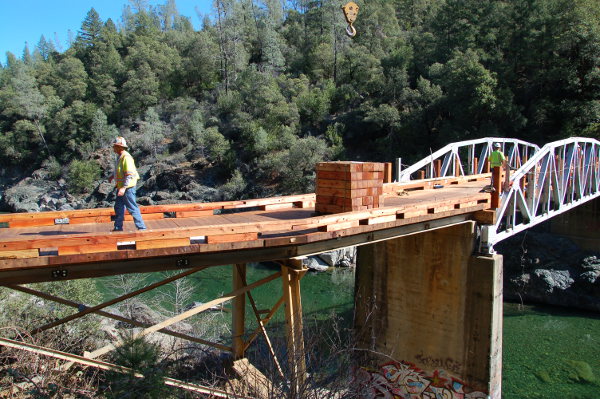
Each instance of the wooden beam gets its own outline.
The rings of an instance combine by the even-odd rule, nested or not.
[[[274,315],[280,306],[284,304],[284,297],[282,296],[273,307],[273,308],[269,310],[267,316],[261,319],[262,326],[266,325]],[[248,348],[255,339],[262,331],[262,327],[259,325],[253,332],[250,336],[248,340],[245,344],[245,350],[249,349]]]
[[[26,249],[22,250],[0,251],[0,259],[17,259],[30,258],[34,258],[39,256],[39,249]]]
[[[230,300],[252,289],[265,284],[281,276],[281,272],[278,272],[251,284],[233,291],[218,298],[191,309],[148,328],[134,335],[133,338],[139,338],[186,319],[222,303]],[[111,351],[115,349],[122,342],[117,342],[113,344],[109,344],[90,353],[83,355],[87,358],[95,358]]]
[[[102,309],[106,307],[123,301],[132,297],[148,291],[194,273],[207,267],[198,267],[200,268],[191,269],[155,283],[143,288],[121,296],[92,307],[87,308],[79,312],[55,321],[35,329],[31,333],[32,335],[49,329],[67,322],[84,316]]]
[[[292,396],[297,395],[301,392],[306,380],[306,369],[304,345],[302,317],[302,310],[300,292],[300,272],[282,265],[282,271],[283,293],[285,301],[286,326],[288,346],[288,360],[290,372],[290,389]]]
[[[215,215],[213,210],[200,210],[198,211],[182,211],[176,212],[176,218],[201,217],[206,216],[211,216]]]
[[[240,359],[245,357],[244,337],[245,331],[245,297],[243,294],[235,297],[232,302],[232,324],[233,354],[235,360]],[[233,277],[233,289],[238,290],[242,288],[246,285],[246,264],[242,263],[233,265],[232,271]]]
[[[135,245],[137,250],[150,249],[157,248],[174,247],[178,247],[190,245],[190,239],[186,237],[184,238],[169,238],[161,239],[139,240],[135,241]]]
[[[488,210],[483,210],[475,212],[473,218],[475,221],[481,224],[488,225],[492,225],[496,223],[497,219],[497,214],[495,209],[486,209]]]
[[[234,361],[232,368],[237,378],[253,392],[257,399],[267,399],[272,398],[274,393],[276,392],[276,397],[283,398],[285,395],[276,388],[271,380],[270,380],[250,363],[248,359],[245,358]]]
[[[247,241],[252,241],[258,239],[258,233],[251,233],[226,234],[222,235],[207,235],[206,238],[207,244],[220,243],[230,242]]]
[[[261,317],[258,309],[252,295],[251,291],[247,291],[247,295],[250,302],[258,324],[258,328],[262,333],[274,362],[280,376],[280,377],[285,378],[281,367],[270,339],[265,328],[265,323]],[[241,276],[243,280],[242,282],[244,286],[247,285],[246,279],[245,275]]]
[[[503,183],[501,179],[501,167],[494,167],[492,172],[493,176],[493,186],[494,190],[491,195],[491,203],[490,205],[492,209],[498,209],[500,202],[500,194],[502,189]]]
[[[0,337],[0,345],[11,348],[23,350],[41,355],[72,362],[96,368],[124,373],[131,374],[139,378],[144,378],[142,374],[136,372],[132,369],[122,366],[83,357],[59,351],[53,349],[12,340]],[[238,395],[224,391],[199,385],[188,383],[167,377],[163,380],[166,385],[173,386],[213,397],[228,398],[251,399],[245,396]]]
[[[7,287],[12,289],[48,300],[50,300],[79,310],[83,305],[83,309],[87,308],[87,306],[62,298],[39,291],[34,290],[30,288],[17,285],[8,285]],[[232,348],[221,344],[215,343],[199,338],[187,335],[174,331],[166,329],[163,329],[158,331],[158,332],[178,338],[212,347],[226,351],[231,351]],[[146,328],[150,326],[149,324],[141,322],[118,315],[100,310],[92,312],[95,314],[139,327]]]

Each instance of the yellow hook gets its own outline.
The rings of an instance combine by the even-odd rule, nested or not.
[[[359,6],[352,1],[341,7],[344,13],[345,18],[349,26],[346,28],[346,32],[350,37],[354,37],[356,34],[356,30],[353,26],[354,21],[356,20],[359,9]]]

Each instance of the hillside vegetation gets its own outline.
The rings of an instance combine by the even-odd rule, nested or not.
[[[100,185],[111,167],[109,143],[116,134],[128,138],[137,163],[143,167],[145,185],[138,191],[144,204],[164,200],[211,200],[306,192],[312,190],[314,163],[326,159],[390,161],[400,155],[407,164],[449,142],[487,136],[517,137],[540,144],[568,136],[600,137],[600,3],[596,0],[373,0],[360,2],[356,38],[347,37],[340,1],[214,0],[212,13],[204,17],[201,29],[195,30],[189,17],[178,14],[175,0],[153,8],[144,1],[131,1],[119,21],[105,20],[93,8],[83,17],[81,28],[65,52],[43,37],[19,57],[9,53],[0,69],[0,183],[6,188],[31,175],[37,180],[66,181],[61,187],[63,194],[95,193],[98,205],[108,198],[110,189]],[[163,193],[179,192],[175,197]]]

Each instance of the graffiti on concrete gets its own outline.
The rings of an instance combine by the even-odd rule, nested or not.
[[[359,367],[355,372],[353,386],[360,391],[360,397],[367,399],[482,399],[488,398],[487,394],[477,391],[473,391],[458,379],[451,376],[444,370],[435,370],[432,374],[418,368],[414,364],[404,362],[392,362],[382,365],[379,370],[369,370]]]
[[[461,363],[449,358],[444,359],[431,357],[426,355],[422,352],[418,354],[414,358],[423,366],[433,369],[441,369],[455,373],[459,373],[462,368]]]

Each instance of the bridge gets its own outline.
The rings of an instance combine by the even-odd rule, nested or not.
[[[351,246],[359,246],[356,282],[356,329],[360,345],[378,352],[392,353],[403,362],[385,365],[377,372],[366,373],[354,382],[367,386],[372,395],[395,389],[410,389],[389,374],[418,375],[423,391],[439,389],[427,383],[425,370],[441,372],[460,382],[468,397],[500,397],[502,294],[502,259],[492,249],[499,241],[597,198],[600,190],[600,143],[593,139],[571,138],[540,147],[517,139],[487,138],[450,144],[407,168],[389,163],[330,162],[317,165],[316,192],[312,194],[234,201],[144,206],[140,208],[149,230],[137,232],[130,218],[122,232],[111,232],[114,210],[107,208],[0,215],[0,285],[79,309],[75,314],[37,328],[33,333],[46,330],[92,313],[120,320],[142,328],[138,336],[159,332],[232,353],[235,359],[243,359],[247,349],[260,335],[270,342],[264,327],[282,305],[286,316],[290,375],[284,377],[281,364],[271,347],[272,358],[283,379],[290,381],[289,395],[300,395],[306,376],[300,290],[300,280],[307,270],[303,260],[308,256]],[[212,266],[232,265],[232,291],[155,325],[146,325],[102,309]],[[21,285],[30,283],[160,271],[179,270],[177,275],[98,305],[80,304]],[[217,343],[169,330],[169,326],[228,301],[232,302],[232,336],[229,344]],[[66,360],[66,368],[75,363],[108,369],[119,368],[97,359],[119,345],[119,341],[80,356],[3,338],[0,344]],[[251,290],[280,279],[284,294],[266,311],[258,311]],[[281,269],[260,281],[246,282],[246,263],[276,261]],[[487,159],[493,143],[500,142],[511,168],[504,174],[498,169],[491,171]],[[235,397],[231,392],[168,379],[167,384],[220,397]],[[255,331],[246,331],[246,298],[251,304],[258,326]],[[494,173],[495,191],[483,190]],[[360,359],[380,367],[381,359]]]

